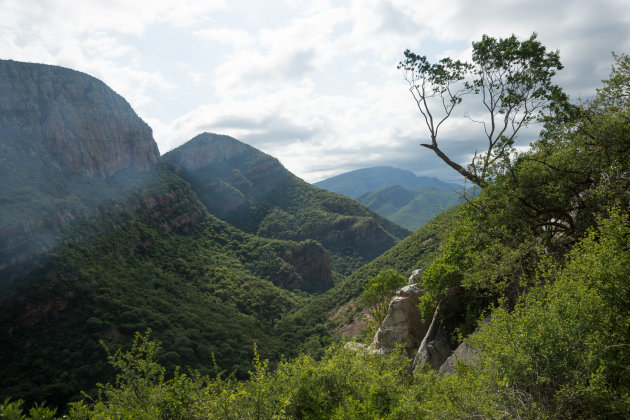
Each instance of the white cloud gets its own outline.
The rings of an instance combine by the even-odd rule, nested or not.
[[[124,96],[153,128],[162,153],[208,129],[235,136],[279,158],[290,169],[310,181],[360,167],[387,164],[452,179],[453,173],[429,152],[418,145],[427,135],[400,73],[395,68],[406,47],[434,58],[445,56],[468,57],[471,43],[485,33],[495,36],[517,35],[525,38],[535,30],[548,49],[559,49],[566,68],[557,78],[573,95],[590,96],[610,71],[610,51],[629,52],[630,6],[626,0],[576,1],[545,0],[511,1],[481,0],[474,2],[463,0],[358,0],[309,2],[302,0],[237,1],[157,0],[147,1],[101,0],[74,2],[66,0],[0,0],[0,50],[5,58],[62,65],[95,75]],[[483,140],[477,127],[458,112],[442,131],[445,148],[462,163]]]
[[[198,35],[213,39],[225,36],[221,41],[233,44],[235,48],[215,70],[215,88],[218,94],[223,97],[239,94],[250,94],[259,90],[282,88],[289,82],[303,82],[312,71],[320,70],[335,56],[341,53],[338,43],[331,35],[337,26],[348,20],[348,16],[343,8],[318,11],[310,10],[308,16],[295,18],[286,25],[278,28],[265,28],[251,36],[245,36],[242,30],[210,29],[199,31]]]
[[[231,45],[235,48],[242,48],[251,46],[254,42],[254,37],[246,31],[241,29],[219,28],[208,28],[194,31],[194,35],[203,39],[214,41]]]

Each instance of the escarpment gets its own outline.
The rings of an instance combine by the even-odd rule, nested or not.
[[[333,284],[333,280],[331,267],[329,253],[325,250],[316,241],[308,240],[298,244],[292,251],[288,252],[284,255],[283,259],[294,268],[296,275],[290,277],[289,285],[293,288],[309,291],[322,291],[330,288]]]
[[[184,181],[174,179],[164,168],[158,168],[159,152],[150,127],[141,120],[125,100],[102,82],[83,73],[55,66],[0,60],[0,273],[3,280],[14,278],[36,257],[49,254],[56,248],[119,228],[135,221],[159,221],[164,231],[195,220],[205,211]]]
[[[0,60],[0,142],[3,148],[2,164],[5,170],[26,165],[26,170],[45,168],[55,172],[67,172],[103,178],[114,174],[124,169],[146,171],[155,165],[160,155],[149,126],[140,119],[125,100],[99,80],[79,72],[55,66]]]

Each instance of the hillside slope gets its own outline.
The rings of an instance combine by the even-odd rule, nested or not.
[[[315,296],[296,312],[288,314],[279,323],[279,328],[288,331],[284,334],[295,337],[299,337],[299,341],[303,342],[302,349],[309,350],[318,348],[319,340],[325,343],[332,336],[336,336],[347,327],[358,320],[354,318],[358,311],[356,300],[363,291],[364,286],[370,278],[375,276],[382,270],[394,270],[405,276],[409,276],[413,270],[426,268],[431,262],[437,251],[443,236],[447,233],[456,214],[460,211],[460,207],[455,207],[439,215],[396,245],[369,263],[354,272],[332,288],[321,295]]]
[[[220,368],[244,377],[250,367],[254,342],[258,343],[260,355],[276,360],[285,350],[300,345],[276,326],[280,319],[308,301],[310,292],[328,289],[334,283],[329,254],[317,242],[265,239],[241,231],[210,215],[189,184],[157,159],[157,147],[149,129],[123,99],[98,80],[72,70],[29,63],[0,62],[1,126],[0,235],[0,352],[3,358],[3,373],[0,377],[0,400],[10,397],[62,406],[83,391],[93,392],[96,380],[112,377],[100,338],[112,349],[129,344],[135,332],[151,328],[165,350],[163,362],[171,368],[176,364],[209,373],[213,367],[212,354]]]
[[[295,176],[283,167],[278,160],[228,136],[204,133],[164,155],[163,161],[173,166],[176,172],[188,181],[211,213],[244,231],[270,238],[302,241],[313,238],[330,251],[334,270],[346,275],[393,246],[410,233],[351,199],[314,187]]]
[[[159,153],[150,129],[135,113],[126,101],[100,81],[88,75],[60,67],[0,60],[0,277],[5,281],[14,276],[8,274],[8,270],[50,251],[61,243],[78,240],[68,230],[69,226],[94,217],[100,217],[106,214],[116,214],[117,223],[123,223],[123,209],[114,208],[114,202],[150,181],[147,174],[157,163]],[[174,196],[163,196],[159,201],[174,200]],[[83,232],[79,235],[85,237],[90,232]]]
[[[364,193],[355,199],[394,223],[413,231],[419,228],[441,212],[460,203],[464,200],[460,192],[429,187],[410,190],[399,185],[395,185]]]

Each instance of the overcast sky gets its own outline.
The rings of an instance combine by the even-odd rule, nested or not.
[[[556,80],[575,99],[589,99],[607,76],[612,63],[611,52],[630,53],[630,0],[453,0],[351,0],[345,1],[245,0],[0,0],[0,58],[60,65],[91,74],[106,83],[129,101],[135,110],[152,128],[162,154],[205,131],[231,135],[278,158],[288,169],[311,183],[356,168],[389,165],[448,180],[459,180],[457,175],[418,143],[428,140],[401,72],[395,68],[407,48],[434,59],[446,56],[469,57],[472,41],[480,40],[482,33],[501,38],[514,34],[523,39],[535,31],[549,50],[558,50],[565,67]],[[442,134],[445,148],[464,164],[481,140],[480,126],[463,118],[463,107]],[[532,138],[529,133],[520,143],[527,144]]]

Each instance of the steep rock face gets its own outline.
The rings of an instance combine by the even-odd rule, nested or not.
[[[290,285],[293,288],[309,291],[322,291],[329,288],[333,285],[333,281],[329,255],[317,242],[308,240],[300,243],[298,247],[284,256],[284,260],[289,264],[294,267],[296,272],[301,275],[293,279]]]
[[[68,243],[75,243],[138,220],[159,220],[165,230],[199,218],[204,211],[185,182],[157,167],[159,152],[148,125],[140,119],[125,100],[99,80],[79,72],[55,66],[0,60],[0,278],[4,280],[20,275],[13,269]],[[87,220],[104,219],[86,228]]]
[[[41,166],[56,170],[101,177],[109,176],[123,169],[147,170],[157,162],[159,153],[150,128],[135,113],[127,102],[102,82],[86,74],[54,66],[0,60],[0,143],[4,151],[2,158],[3,166],[21,163],[28,157],[27,166]]]
[[[413,366],[415,370],[419,370],[428,364],[435,370],[439,370],[452,353],[460,344],[457,340],[455,331],[457,327],[464,320],[466,309],[462,302],[462,291],[457,288],[448,288],[444,296],[439,302],[428,330],[414,358]]]
[[[390,351],[397,345],[403,345],[409,355],[413,354],[419,346],[429,327],[429,322],[422,322],[422,318],[417,306],[420,298],[426,292],[417,284],[412,284],[399,289],[390,303],[387,314],[375,336],[371,348],[386,353]]]

